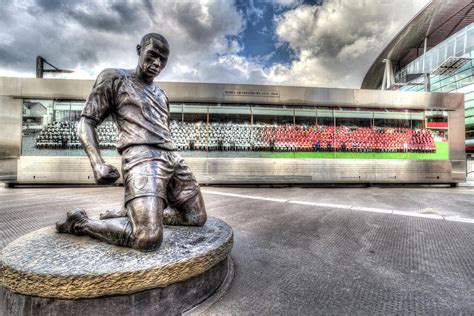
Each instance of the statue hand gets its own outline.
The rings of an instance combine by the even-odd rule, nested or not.
[[[109,164],[105,163],[102,163],[98,164],[93,167],[94,175],[97,184],[111,184],[115,182],[120,176],[120,174],[118,170],[113,166]]]

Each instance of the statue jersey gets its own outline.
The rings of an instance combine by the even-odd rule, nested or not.
[[[170,151],[176,150],[169,127],[169,101],[164,91],[154,84],[148,85],[136,78],[133,70],[115,69],[106,69],[99,75],[87,100],[81,115],[90,118],[99,124],[107,117],[111,115],[118,126],[117,149],[120,153],[129,146],[138,145],[150,145],[159,149]]]

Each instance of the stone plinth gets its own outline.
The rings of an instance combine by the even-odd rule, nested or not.
[[[90,238],[56,233],[53,227],[45,228],[26,235],[14,241],[2,250],[0,260],[1,281],[0,306],[10,309],[5,311],[27,313],[24,308],[30,305],[60,308],[68,307],[70,312],[74,312],[73,307],[86,303],[87,306],[99,305],[108,301],[106,310],[118,310],[120,304],[127,308],[141,300],[141,305],[152,309],[140,311],[145,313],[164,312],[179,313],[195,305],[209,296],[220,286],[226,275],[228,257],[232,248],[233,236],[232,229],[223,221],[210,217],[204,227],[187,227],[169,226],[165,227],[162,246],[156,252],[142,252],[128,248],[110,245]],[[169,303],[178,307],[177,311],[168,307]],[[54,312],[49,309],[43,311]]]

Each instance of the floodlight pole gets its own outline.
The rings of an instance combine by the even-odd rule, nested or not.
[[[36,78],[43,78],[43,72],[44,68],[43,61],[44,60],[41,56],[37,56],[36,59]]]
[[[55,66],[51,64],[42,57],[37,55],[36,60],[36,78],[43,78],[43,74],[46,72],[53,73],[71,73],[75,71],[69,70],[60,69]],[[46,64],[52,67],[54,69],[44,69],[44,64]]]

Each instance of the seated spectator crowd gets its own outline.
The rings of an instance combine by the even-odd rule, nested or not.
[[[198,122],[194,123],[173,121],[170,124],[174,140],[179,150],[260,151],[328,151],[351,152],[406,152],[435,153],[436,147],[432,135],[427,129],[393,128],[386,128],[378,127],[372,128],[337,126],[310,126],[287,124],[275,125],[269,124],[225,123],[210,123]]]
[[[43,130],[41,130],[36,138],[36,147],[40,149],[67,149],[65,148],[77,149],[82,148],[77,135],[77,126],[78,122],[56,122],[47,125]],[[100,147],[104,149],[111,149],[115,148],[116,134],[116,129],[115,124],[111,121],[105,121],[97,128],[97,134],[99,139]]]
[[[171,121],[170,125],[173,139],[179,150],[186,151],[192,150],[227,151],[317,151],[360,152],[405,152],[434,153],[436,149],[433,137],[429,131],[425,129],[396,128],[378,127],[370,128],[366,127],[330,126],[311,126],[287,124],[262,124],[234,123],[230,122],[222,123],[188,122]],[[36,141],[37,148],[59,149],[64,148],[81,148],[76,132],[78,123],[56,122],[49,125],[38,134]],[[101,148],[115,148],[116,130],[114,123],[109,120],[100,125],[97,132]]]

